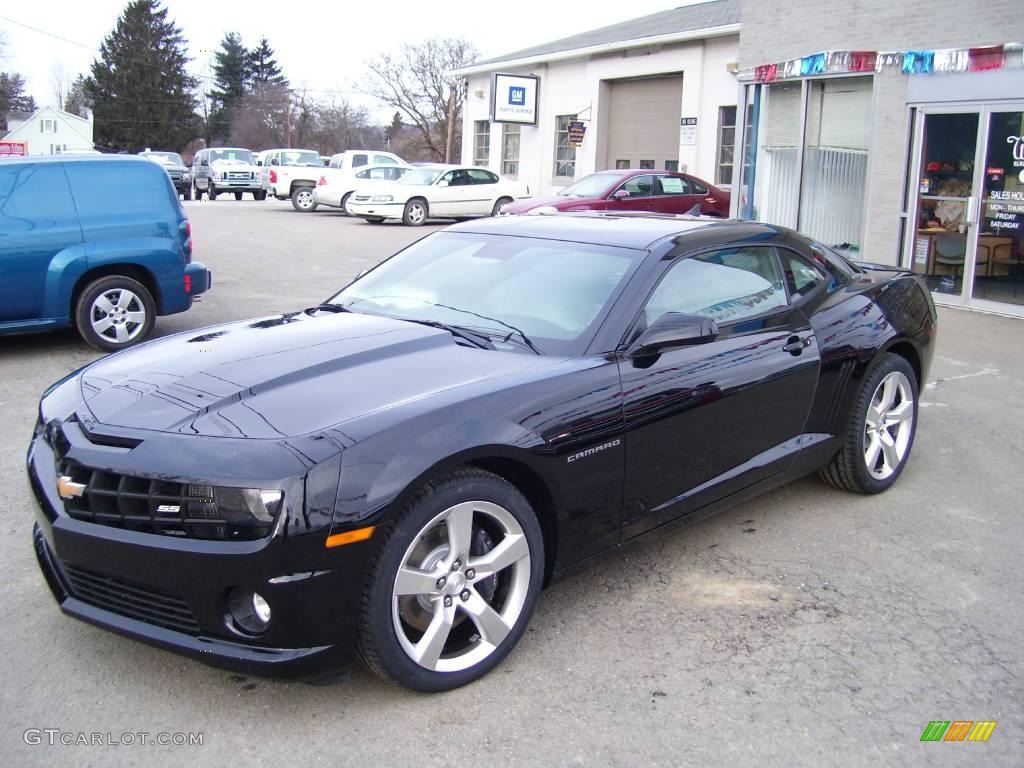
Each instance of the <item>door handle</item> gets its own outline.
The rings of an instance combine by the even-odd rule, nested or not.
[[[811,338],[810,336],[802,338],[797,336],[790,336],[783,348],[783,350],[789,352],[795,356],[801,354],[804,348],[810,346],[811,342]]]

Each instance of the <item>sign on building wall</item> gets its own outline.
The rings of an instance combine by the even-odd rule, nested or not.
[[[503,74],[494,74],[492,93],[492,111],[491,118],[493,122],[537,125],[537,103],[540,77]]]
[[[583,143],[586,130],[586,125],[581,121],[573,121],[569,123],[568,130],[568,135],[570,146],[579,148]]]
[[[683,117],[680,121],[680,145],[696,145],[698,117]]]
[[[27,156],[27,142],[5,141],[0,141],[0,157]]]

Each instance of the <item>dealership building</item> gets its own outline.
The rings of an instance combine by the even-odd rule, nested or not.
[[[937,302],[1024,316],[1024,15],[1018,0],[937,0],[926,7],[890,0],[841,3],[768,0],[717,0],[670,10],[481,62],[460,71],[467,83],[462,158],[527,182],[534,193],[551,193],[596,170],[615,168],[679,169],[731,190],[733,215],[792,227],[858,258],[906,266],[926,276]]]

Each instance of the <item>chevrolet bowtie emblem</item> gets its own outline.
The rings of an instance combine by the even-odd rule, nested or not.
[[[57,487],[59,495],[62,499],[70,499],[76,497],[81,497],[86,489],[86,485],[74,482],[70,476],[60,476],[57,482]]]

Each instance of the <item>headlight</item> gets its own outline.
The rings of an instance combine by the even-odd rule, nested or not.
[[[372,202],[377,202],[381,203],[386,202],[393,202],[393,195],[374,195],[372,198]]]
[[[558,209],[552,206],[539,206],[541,207],[534,208],[527,212],[530,214],[537,215],[547,215],[560,213]]]
[[[222,540],[244,539],[251,540],[264,537],[270,534],[279,511],[282,505],[283,495],[281,491],[196,485],[190,484],[188,488],[187,517],[193,520],[211,520],[209,524],[197,524],[192,526],[201,537]]]
[[[186,171],[182,173],[182,179],[185,180],[189,180],[190,178],[190,172]]]
[[[215,180],[220,180],[221,178],[221,172],[219,171],[214,171],[212,174],[212,178]]]
[[[79,375],[82,369],[78,369],[67,376],[51,385],[42,395],[39,406],[39,419],[43,424],[55,418],[64,420],[73,414],[82,401],[81,390],[79,384]]]

